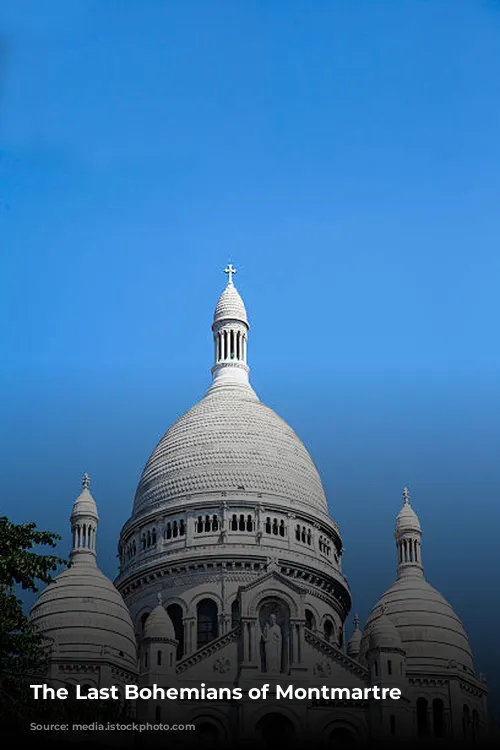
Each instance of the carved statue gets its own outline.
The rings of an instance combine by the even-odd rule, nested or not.
[[[262,634],[262,638],[264,645],[266,668],[267,673],[276,674],[282,672],[282,640],[283,642],[281,627],[277,622],[275,614],[271,614],[269,620],[265,626]]]

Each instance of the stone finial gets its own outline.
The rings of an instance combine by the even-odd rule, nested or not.
[[[88,489],[90,481],[90,478],[88,474],[89,473],[85,473],[82,479],[82,483],[83,489]]]
[[[237,270],[233,267],[232,263],[229,263],[227,267],[224,269],[224,273],[228,274],[228,285],[230,285],[233,283],[232,278],[233,275],[237,273]]]
[[[359,625],[360,621],[359,615],[356,613],[354,617],[354,621],[355,629],[359,629]]]
[[[163,596],[161,592],[158,592],[157,595],[157,601],[159,605],[162,605],[163,603]]]
[[[409,502],[409,491],[407,487],[405,487],[403,491],[403,498],[404,504],[408,504]]]

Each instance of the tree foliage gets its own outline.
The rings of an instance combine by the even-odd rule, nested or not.
[[[37,531],[35,523],[14,524],[5,517],[0,517],[0,711],[3,718],[12,717],[22,711],[27,688],[25,677],[31,673],[43,671],[47,662],[47,649],[42,635],[35,630],[28,617],[24,614],[22,602],[16,594],[20,590],[38,592],[38,582],[51,583],[52,575],[65,561],[54,554],[42,554],[35,548],[44,547],[55,547],[60,536],[52,532]]]

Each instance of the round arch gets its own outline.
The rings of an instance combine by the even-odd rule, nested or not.
[[[282,743],[289,743],[295,741],[297,734],[297,727],[296,722],[292,718],[288,712],[268,708],[263,710],[260,716],[255,723],[255,732],[264,748],[269,748],[273,750]]]
[[[297,598],[292,597],[287,590],[279,588],[274,586],[260,591],[248,604],[247,610],[244,614],[252,617],[256,617],[261,605],[265,600],[274,598],[283,600],[288,605],[291,618],[295,618],[303,619],[304,615],[302,603],[297,601]]]
[[[339,749],[344,748],[355,747],[361,743],[365,738],[363,734],[355,724],[348,719],[337,719],[326,724],[323,730],[322,735],[327,745],[338,747]]]
[[[192,597],[186,605],[187,612],[185,612],[184,616],[192,617],[196,617],[198,605],[203,599],[212,599],[216,603],[219,613],[222,612],[223,607],[223,603],[220,595],[216,590],[208,589],[199,593],[198,593]]]
[[[190,716],[185,723],[190,723],[195,725],[195,742],[205,743],[209,745],[215,744],[219,745],[227,740],[227,732],[223,719],[215,712],[207,711],[202,714],[196,714],[196,710]]]

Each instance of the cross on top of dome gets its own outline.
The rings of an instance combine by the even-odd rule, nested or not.
[[[404,504],[408,504],[409,502],[409,491],[407,487],[405,487],[403,491],[403,498]]]
[[[90,481],[90,478],[87,472],[83,476],[82,481],[82,485],[83,489],[88,489]]]
[[[230,285],[233,283],[232,276],[237,273],[237,270],[233,267],[232,263],[229,263],[227,267],[224,269],[224,273],[228,274],[228,285]]]

